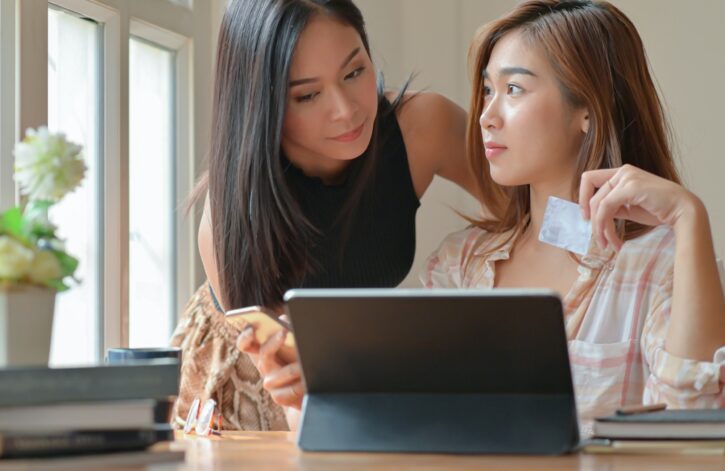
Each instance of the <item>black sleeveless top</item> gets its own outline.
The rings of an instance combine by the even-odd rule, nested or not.
[[[346,170],[343,182],[337,185],[325,185],[320,179],[309,177],[285,160],[285,174],[304,214],[319,232],[309,246],[308,256],[315,262],[307,271],[299,288],[334,288],[395,287],[406,277],[413,263],[416,243],[415,232],[415,218],[419,203],[410,174],[406,149],[394,109],[384,97],[380,99],[378,113],[379,142],[376,162],[372,176],[366,186],[366,192],[351,213],[339,217],[359,175],[359,171],[368,156],[368,152],[353,160]],[[215,307],[221,308],[210,286]]]
[[[412,265],[415,252],[415,216],[420,204],[414,189],[402,134],[394,110],[386,99],[382,97],[378,111],[378,126],[379,140],[376,163],[373,173],[366,186],[366,193],[351,213],[340,216],[364,162],[370,157],[367,152],[351,162],[346,172],[343,182],[337,185],[324,185],[320,179],[308,177],[288,162],[286,169],[289,183],[296,194],[301,208],[305,215],[320,232],[309,248],[309,255],[316,263],[306,274],[301,287],[320,288],[395,287],[406,277]]]

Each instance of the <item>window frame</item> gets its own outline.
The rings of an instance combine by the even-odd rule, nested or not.
[[[17,195],[16,188],[13,178],[13,158],[11,158],[14,144],[16,140],[16,97],[15,90],[16,86],[15,75],[16,70],[15,37],[15,30],[16,6],[14,1],[0,0],[0,135],[0,155],[6,158],[0,158],[0,211],[15,205]]]
[[[129,39],[135,36],[175,52],[175,168],[176,206],[180,212],[185,198],[193,188],[195,176],[209,143],[209,118],[211,114],[211,54],[194,54],[194,48],[211,51],[211,2],[193,2],[192,8],[163,0],[0,0],[1,39],[0,54],[4,66],[0,71],[0,92],[3,105],[0,118],[1,155],[11,155],[12,148],[26,128],[47,124],[48,96],[47,92],[48,8],[52,5],[98,22],[102,26],[101,148],[103,175],[102,267],[103,277],[101,285],[100,360],[107,348],[129,346],[129,206]],[[191,215],[175,214],[176,255],[176,308],[170,321],[175,324],[178,319],[178,311],[188,300],[203,277],[203,269],[198,259],[195,234],[200,214],[198,210]],[[0,159],[0,208],[14,204],[16,191],[12,178],[12,159]]]

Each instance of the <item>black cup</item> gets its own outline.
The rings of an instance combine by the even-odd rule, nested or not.
[[[181,368],[181,349],[176,347],[163,347],[159,348],[108,348],[106,355],[106,363],[112,365],[131,363],[146,361],[157,359],[175,359]],[[172,419],[172,414],[175,396],[165,398],[156,398],[157,403],[154,409],[155,423],[169,423]]]
[[[181,360],[181,349],[176,347],[162,347],[158,348],[108,348],[106,356],[106,364],[118,364],[143,360],[147,360],[167,358],[176,359],[180,364]]]

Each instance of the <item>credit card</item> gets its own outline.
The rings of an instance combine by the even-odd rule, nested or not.
[[[551,196],[548,200],[543,222],[539,236],[539,240],[546,243],[583,256],[587,253],[592,235],[592,227],[591,222],[583,219],[579,204]]]

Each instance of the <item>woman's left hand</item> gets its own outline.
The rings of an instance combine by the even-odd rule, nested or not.
[[[582,175],[579,198],[579,202],[585,219],[591,219],[593,236],[602,249],[612,244],[618,251],[623,246],[615,228],[614,219],[625,219],[651,226],[664,224],[676,229],[679,222],[683,220],[683,216],[693,215],[702,204],[696,196],[680,185],[630,165],[625,165],[619,168],[588,171]]]
[[[260,346],[256,340],[253,327],[249,326],[242,331],[237,340],[237,348],[248,354],[263,380],[263,386],[269,393],[274,402],[281,406],[301,409],[305,389],[302,379],[301,366],[297,358],[291,359],[287,362],[281,358],[278,354],[283,345],[287,331],[284,330],[273,336]]]

